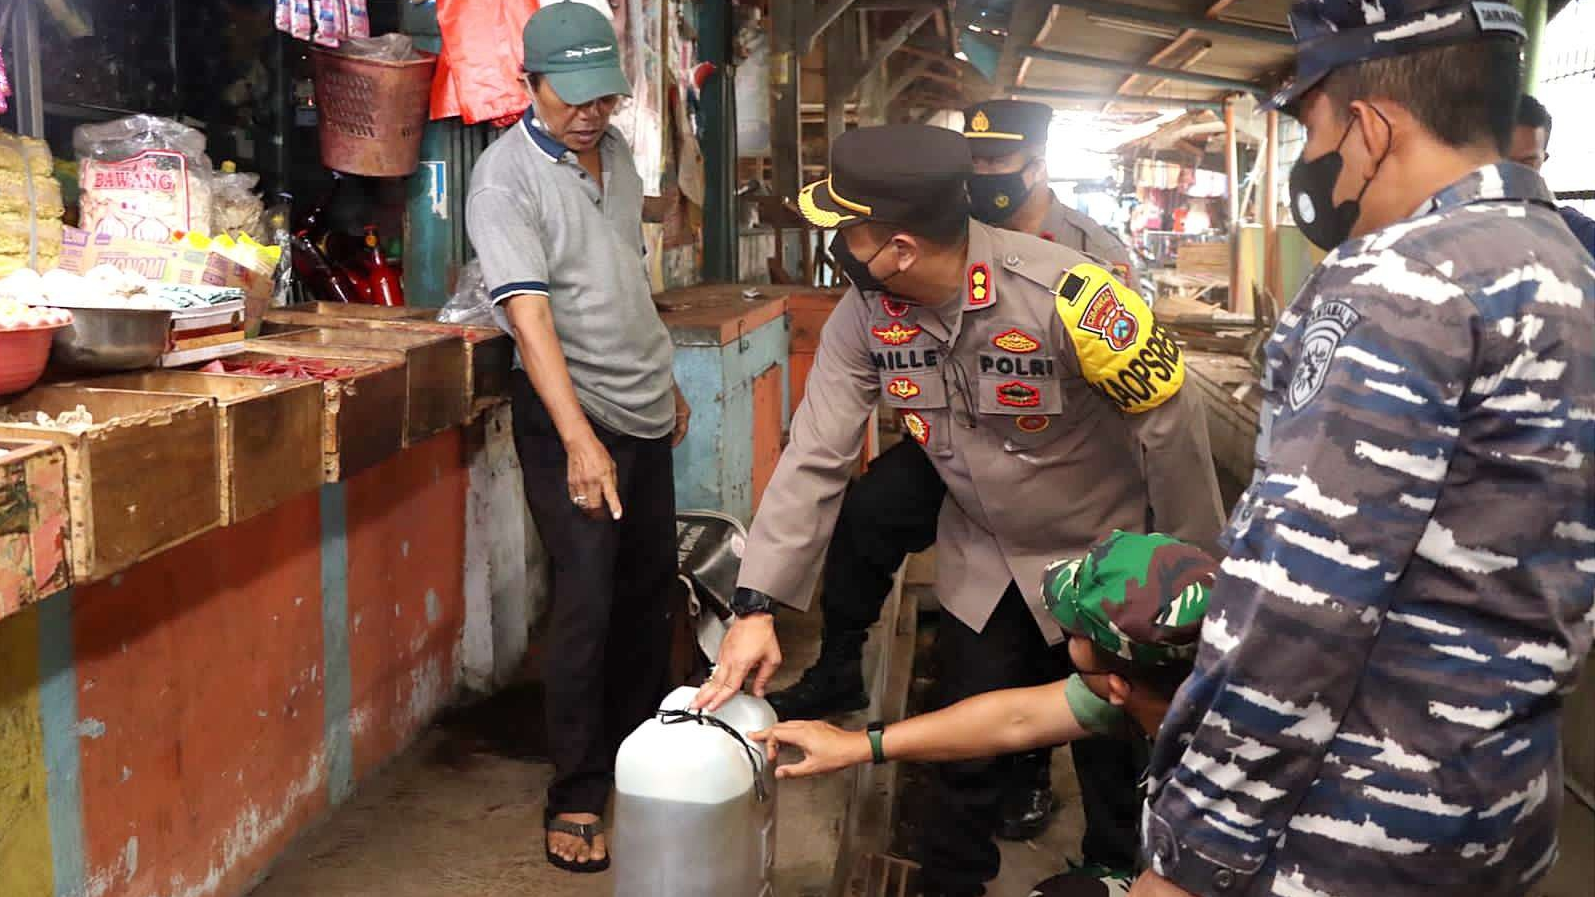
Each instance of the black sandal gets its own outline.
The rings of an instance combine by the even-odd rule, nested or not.
[[[603,872],[610,867],[610,857],[607,852],[603,859],[580,862],[566,859],[553,852],[548,845],[548,832],[555,832],[571,835],[581,838],[591,850],[597,837],[605,832],[601,823],[577,823],[557,818],[557,814],[551,807],[545,811],[545,852],[548,862],[555,867],[568,872],[586,874]]]

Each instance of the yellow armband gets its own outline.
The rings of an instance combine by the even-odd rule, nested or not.
[[[1177,393],[1183,384],[1185,373],[1181,350],[1163,327],[1155,322],[1150,308],[1138,294],[1114,279],[1106,269],[1084,262],[1067,271],[1056,290],[1056,308],[1073,341],[1084,377],[1126,413],[1137,414],[1152,410]]]

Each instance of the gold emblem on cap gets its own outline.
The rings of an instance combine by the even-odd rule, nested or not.
[[[978,110],[970,122],[971,129],[976,132],[987,132],[991,127],[989,119],[984,110]]]
[[[994,202],[995,206],[999,209],[1006,209],[1010,203],[1010,197],[1006,194],[999,194],[995,197]]]

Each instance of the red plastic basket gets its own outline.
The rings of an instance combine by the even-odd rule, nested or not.
[[[35,384],[41,377],[48,359],[54,332],[67,325],[63,324],[22,330],[0,331],[0,395],[6,395],[23,391]]]

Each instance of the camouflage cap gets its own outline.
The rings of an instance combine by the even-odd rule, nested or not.
[[[1195,655],[1209,594],[1219,565],[1200,549],[1159,533],[1146,535],[1117,531],[1094,545],[1083,559],[1054,562],[1043,573],[1043,595],[1046,606],[1067,633],[1088,639],[1103,650],[1136,663],[1158,666],[1191,659]]]

